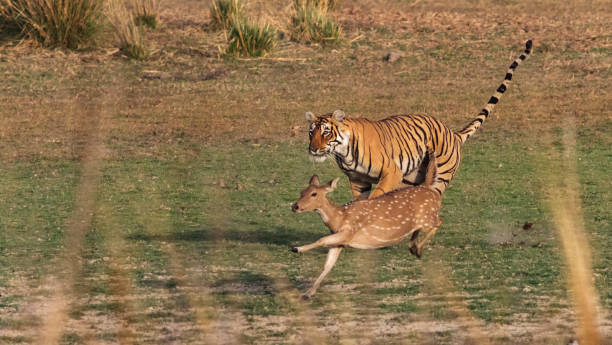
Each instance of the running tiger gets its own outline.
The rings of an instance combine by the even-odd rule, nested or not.
[[[310,124],[309,133],[310,138],[309,153],[314,160],[321,162],[330,156],[334,157],[339,167],[349,178],[353,199],[369,197],[374,198],[403,186],[420,184],[424,179],[425,171],[428,164],[427,151],[435,151],[438,175],[432,187],[442,195],[459,167],[463,143],[478,130],[498,102],[512,80],[514,70],[519,64],[530,56],[533,42],[529,40],[523,53],[510,66],[502,83],[479,114],[462,131],[454,132],[434,117],[422,115],[407,115],[393,116],[377,121],[373,121],[363,118],[347,118],[343,111],[337,110],[330,114],[316,116],[310,112],[306,112],[306,118]],[[378,184],[372,192],[372,184]]]

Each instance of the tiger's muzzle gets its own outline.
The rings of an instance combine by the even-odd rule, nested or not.
[[[309,149],[309,155],[310,159],[315,161],[318,162],[322,162],[326,160],[329,154],[329,150],[325,149],[321,149],[315,150]]]

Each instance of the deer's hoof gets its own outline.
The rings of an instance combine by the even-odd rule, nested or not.
[[[307,294],[305,294],[301,296],[301,299],[304,300],[309,300],[311,296]]]
[[[291,252],[298,253],[299,252],[297,247],[293,247],[292,249],[291,247]]]

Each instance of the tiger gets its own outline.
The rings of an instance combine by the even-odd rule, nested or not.
[[[481,127],[510,84],[516,67],[531,55],[532,47],[532,40],[527,40],[524,51],[509,67],[503,81],[477,116],[460,131],[453,131],[433,116],[423,115],[397,115],[375,121],[364,118],[350,118],[341,110],[317,116],[310,112],[306,112],[305,117],[309,124],[309,155],[314,161],[321,162],[330,157],[335,158],[337,165],[348,176],[353,200],[377,197],[401,187],[421,184],[424,180],[426,169],[428,164],[427,151],[435,152],[438,173],[432,188],[442,196],[460,165],[462,154],[462,144]],[[372,190],[373,183],[377,186]]]

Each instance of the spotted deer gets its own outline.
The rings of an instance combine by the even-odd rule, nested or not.
[[[334,205],[327,199],[326,194],[334,190],[339,178],[321,186],[317,175],[312,176],[308,186],[301,193],[300,199],[291,206],[294,212],[314,211],[320,215],[323,221],[332,233],[311,244],[293,248],[293,252],[301,253],[321,246],[330,247],[324,269],[311,288],[302,296],[306,299],[314,295],[320,284],[335,264],[343,247],[363,249],[374,249],[388,246],[398,243],[411,234],[409,245],[411,253],[420,259],[423,247],[430,237],[433,236],[442,223],[439,213],[441,205],[441,196],[433,187],[437,171],[435,156],[431,151],[425,179],[423,184],[396,190],[373,199],[353,201],[342,206]],[[418,241],[420,232],[424,232],[424,238]]]

